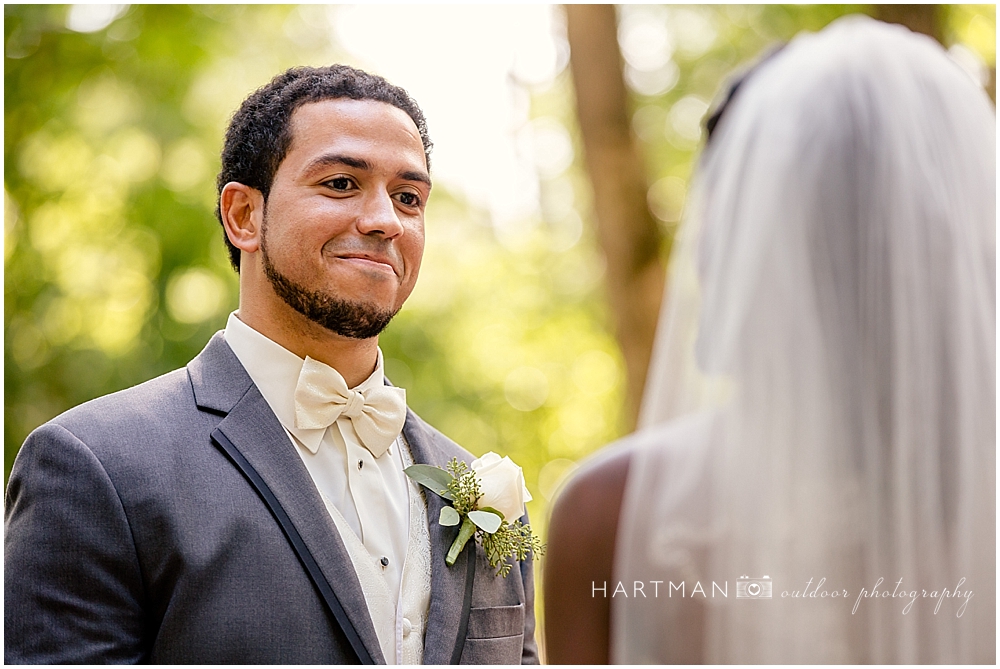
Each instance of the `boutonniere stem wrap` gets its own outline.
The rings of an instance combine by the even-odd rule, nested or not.
[[[539,555],[544,554],[544,547],[528,525],[523,525],[519,519],[524,513],[524,504],[532,499],[525,486],[521,469],[508,458],[491,452],[472,462],[471,467],[454,458],[445,469],[429,465],[412,465],[404,471],[410,478],[452,503],[441,509],[439,523],[444,526],[459,526],[459,531],[446,556],[446,563],[451,567],[470,539],[477,536],[485,551],[491,567],[497,569],[497,574],[506,577],[512,566],[508,558],[524,561],[529,553]]]

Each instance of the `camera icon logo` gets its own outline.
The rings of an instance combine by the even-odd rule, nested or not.
[[[753,578],[743,575],[737,581],[736,594],[736,598],[762,599],[768,599],[772,598],[772,582],[769,576],[765,575],[760,578]]]

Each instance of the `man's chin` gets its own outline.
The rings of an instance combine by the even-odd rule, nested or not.
[[[342,301],[331,301],[320,304],[305,305],[305,309],[300,309],[295,305],[291,305],[307,318],[332,333],[344,337],[361,340],[376,337],[385,329],[396,314],[396,310],[384,309],[370,303],[362,303]]]
[[[388,294],[372,296],[367,286],[362,289],[345,290],[341,287],[336,293],[313,289],[300,284],[277,271],[264,254],[264,271],[277,295],[290,307],[311,321],[340,336],[356,339],[367,339],[378,336],[385,328],[398,310]],[[354,298],[354,294],[360,294],[361,298]],[[391,297],[396,296],[393,289]]]

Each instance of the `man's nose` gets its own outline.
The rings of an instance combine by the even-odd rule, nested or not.
[[[358,231],[366,235],[370,234],[379,235],[386,238],[394,238],[400,236],[404,229],[399,219],[394,201],[387,192],[371,193],[365,200],[362,210],[358,218]]]

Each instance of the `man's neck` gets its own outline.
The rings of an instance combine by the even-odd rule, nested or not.
[[[237,317],[245,324],[302,358],[309,357],[335,368],[343,377],[350,389],[364,382],[374,371],[377,364],[378,338],[356,339],[341,336],[310,320],[285,304],[265,308],[261,305],[244,303],[242,299]]]

